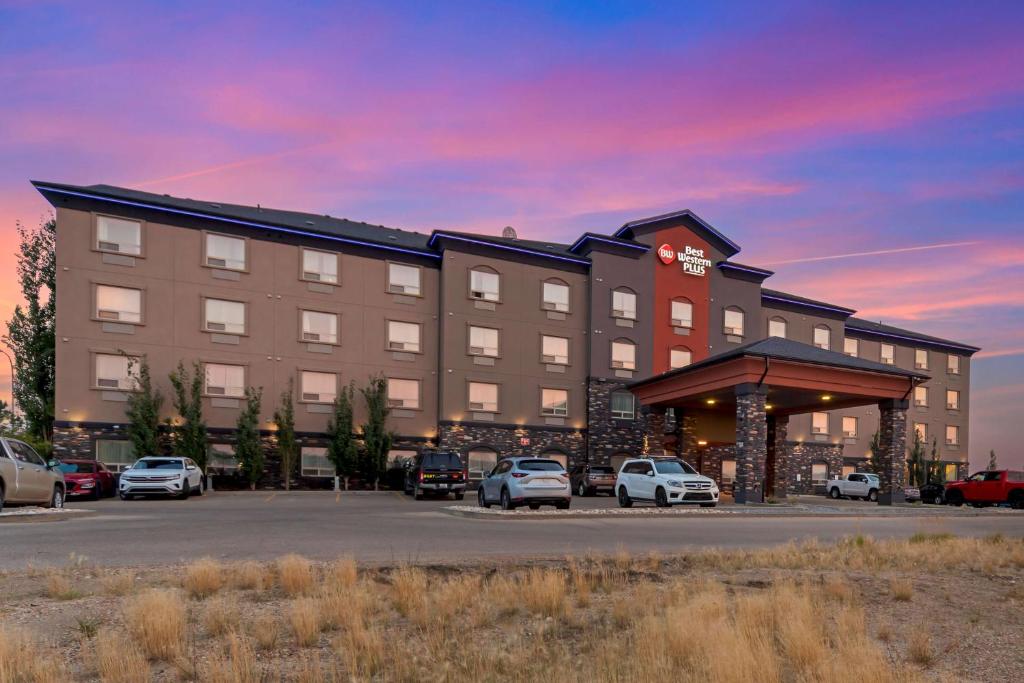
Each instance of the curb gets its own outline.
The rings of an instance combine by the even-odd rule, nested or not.
[[[26,514],[20,514],[16,512],[10,512],[0,513],[0,524],[7,523],[38,523],[59,522],[97,516],[99,512],[92,510],[84,510],[73,512],[58,512]]]
[[[438,511],[452,516],[470,519],[504,521],[511,520],[574,519],[687,518],[713,517],[718,518],[857,518],[861,519],[878,518],[929,518],[972,517],[986,516],[979,512],[954,515],[940,514],[907,514],[884,511],[875,513],[815,510],[804,508],[777,509],[777,512],[769,512],[764,507],[747,511],[717,509],[710,511],[684,510],[684,509],[661,512],[654,509],[632,509],[626,512],[615,509],[559,512],[555,511],[534,511],[490,512],[444,507]]]

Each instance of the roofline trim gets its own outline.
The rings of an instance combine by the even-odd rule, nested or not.
[[[614,239],[590,233],[584,233],[567,249],[572,252],[582,243],[589,240],[604,242],[612,245],[635,249],[646,252],[651,248],[649,246],[637,243],[629,243],[628,241],[620,239]]]
[[[889,338],[906,340],[928,345],[957,349],[974,353],[980,351],[981,347],[976,347],[938,340],[932,340],[911,336],[879,331],[870,329],[847,325],[844,327],[848,331],[852,331],[870,335],[880,336]]]
[[[668,219],[686,216],[692,218],[696,221],[703,227],[708,230],[737,252],[741,251],[741,247],[721,233],[712,226],[688,209],[678,211],[672,212],[652,217],[637,220],[626,223],[617,230],[613,236],[618,237],[625,231],[644,225]]]
[[[816,304],[804,301],[771,295],[762,292],[761,296],[762,300],[767,300],[780,302],[799,307],[806,307],[829,311],[842,314],[849,316],[856,312],[856,310],[843,307],[826,305],[827,304]]]
[[[775,271],[737,264],[726,261],[719,261],[715,266],[722,269],[733,269],[760,275],[767,277],[775,274]]]
[[[268,223],[259,223],[159,205],[150,203],[107,197],[102,195],[63,189],[32,182],[39,192],[50,192],[124,205],[234,224],[254,228],[277,231],[296,235],[404,253],[431,258],[440,259],[440,255],[432,252],[362,240],[291,228]]]
[[[582,258],[562,256],[532,249],[511,246],[488,241],[475,239],[443,231],[434,231],[428,241],[428,247],[433,248],[434,242],[438,237],[476,244],[483,246],[512,251],[559,260],[579,265],[589,266],[591,262]]]

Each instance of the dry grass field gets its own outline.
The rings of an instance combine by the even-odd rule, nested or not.
[[[346,558],[322,565],[291,554],[267,565],[253,562],[226,565],[208,557],[177,568],[102,569],[74,557],[63,570],[11,572],[0,580],[0,683],[101,680],[114,683],[141,681],[549,681],[628,682],[660,679],[716,681],[986,681],[1019,679],[1024,673],[1024,540],[1003,538],[963,539],[941,534],[918,534],[907,542],[879,542],[856,536],[835,545],[801,544],[760,551],[710,551],[677,556],[567,558],[561,562],[410,566],[362,568]]]

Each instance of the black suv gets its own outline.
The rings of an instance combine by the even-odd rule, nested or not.
[[[467,469],[458,454],[451,452],[425,452],[418,455],[406,464],[405,483],[404,490],[406,495],[414,495],[416,500],[422,500],[426,493],[453,494],[455,500],[463,500],[468,476]]]

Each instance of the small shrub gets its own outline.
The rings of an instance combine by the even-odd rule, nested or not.
[[[912,630],[908,636],[907,647],[907,657],[913,662],[923,667],[927,667],[934,663],[935,659],[935,655],[932,646],[930,633],[919,627]]]
[[[169,589],[150,589],[126,600],[124,611],[125,622],[134,641],[140,645],[147,656],[152,659],[171,661],[183,650],[186,625],[186,612],[183,597],[178,591]]]
[[[47,576],[46,591],[47,596],[53,599],[64,601],[74,600],[83,596],[82,592],[75,588],[69,579],[64,575],[58,572],[50,572]]]
[[[100,619],[87,617],[76,617],[76,620],[79,633],[86,639],[93,639],[97,634],[98,628],[101,623]]]
[[[314,583],[313,567],[309,560],[298,555],[290,554],[278,559],[277,566],[279,579],[283,592],[290,597],[309,594],[312,590]]]
[[[894,600],[901,602],[907,602],[911,601],[913,594],[913,583],[908,579],[894,579],[890,580],[890,591]]]
[[[197,599],[203,599],[217,592],[223,587],[225,570],[221,563],[211,558],[203,558],[188,565],[185,570],[184,587],[190,596]]]
[[[914,544],[939,543],[945,542],[956,538],[953,534],[945,532],[915,532],[909,539],[909,543]]]

